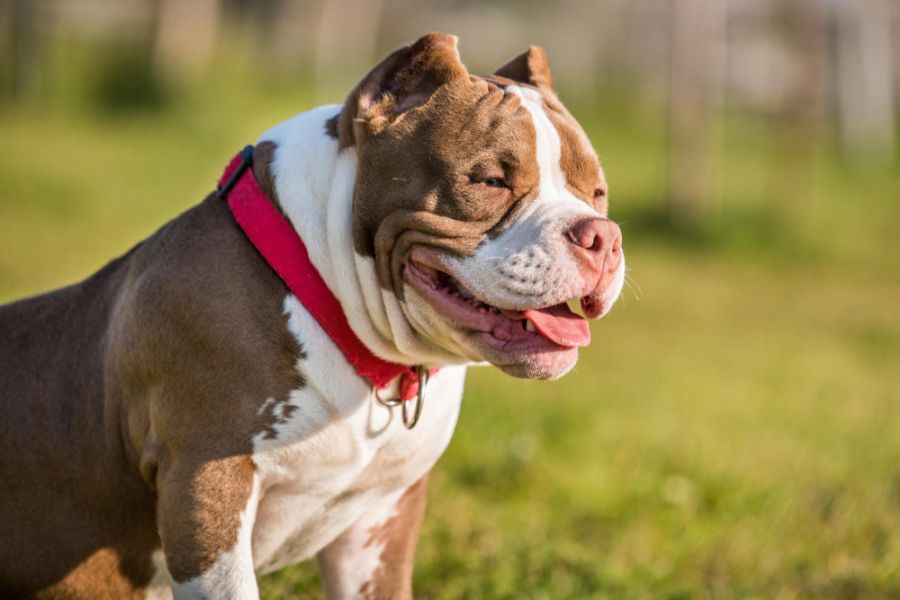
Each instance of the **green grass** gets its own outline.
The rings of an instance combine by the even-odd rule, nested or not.
[[[771,142],[754,122],[729,120],[721,137],[726,141],[717,188],[723,200],[716,225],[691,235],[670,231],[657,220],[666,166],[659,129],[639,115],[626,118],[612,110],[579,112],[605,161],[613,192],[612,215],[622,221],[631,276],[639,293],[628,290],[610,316],[593,326],[594,340],[571,375],[556,383],[522,382],[482,367],[471,371],[457,434],[432,475],[428,514],[419,549],[415,580],[417,596],[425,598],[900,598],[900,202],[900,170],[847,167],[823,148],[813,169],[798,172],[814,193],[806,202],[768,197]],[[309,106],[309,96],[292,87],[224,77],[204,92],[186,89],[159,111],[105,117],[76,104],[0,108],[0,302],[81,279],[205,195],[230,155],[270,125]],[[313,564],[304,564],[261,579],[267,598],[320,597]]]

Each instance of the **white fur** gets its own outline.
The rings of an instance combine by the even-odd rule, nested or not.
[[[154,573],[147,588],[146,596],[147,600],[172,600],[173,596],[171,587],[172,579],[169,573],[162,550],[158,550],[153,553],[152,558]]]
[[[375,400],[367,383],[358,377],[338,349],[292,294],[284,300],[289,328],[309,356],[297,365],[307,379],[306,387],[291,394],[290,403],[298,406],[290,421],[276,426],[276,439],[256,438],[253,459],[263,486],[253,536],[254,563],[261,573],[312,556],[368,511],[376,509],[425,475],[448,445],[458,414],[465,368],[452,366],[441,370],[426,387],[426,403],[419,423],[411,432],[402,425],[399,407],[387,408]]]
[[[624,251],[621,257],[620,264],[615,274],[613,279],[609,284],[603,295],[602,301],[603,303],[603,308],[602,312],[599,316],[601,317],[607,314],[611,309],[614,303],[619,297],[624,286],[626,269]]]
[[[324,571],[323,580],[327,596],[337,598],[348,598],[357,596],[364,585],[372,580],[375,573],[382,564],[381,554],[385,548],[385,542],[373,538],[373,532],[395,517],[404,517],[397,512],[397,504],[405,490],[401,490],[386,498],[371,510],[367,511],[329,546],[326,551],[319,555],[319,564]],[[411,519],[417,518],[410,514]]]

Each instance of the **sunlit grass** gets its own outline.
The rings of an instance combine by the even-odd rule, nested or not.
[[[420,597],[651,598],[884,598],[900,596],[900,380],[896,373],[900,358],[900,179],[896,171],[845,167],[824,149],[814,171],[814,196],[790,221],[768,224],[764,184],[754,186],[755,177],[766,177],[765,142],[740,143],[758,134],[744,124],[733,123],[722,186],[724,212],[719,228],[692,237],[655,226],[645,219],[660,204],[665,173],[664,136],[655,128],[618,122],[613,114],[575,112],[585,120],[606,165],[613,192],[613,216],[622,219],[631,277],[641,296],[628,291],[609,317],[593,326],[594,340],[571,375],[556,383],[521,382],[484,368],[472,369],[457,435],[432,476],[429,512],[419,550],[415,586]],[[222,77],[203,88],[186,90],[159,112],[104,117],[89,111],[20,107],[0,111],[0,183],[0,301],[35,293],[84,277],[208,193],[229,156],[272,124],[309,106],[308,94],[288,86],[262,86]],[[261,581],[266,598],[319,597],[313,564],[286,569]]]

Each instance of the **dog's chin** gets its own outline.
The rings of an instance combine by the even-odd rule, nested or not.
[[[505,373],[518,378],[552,380],[562,377],[572,369],[578,360],[578,349],[558,346],[529,352],[510,352],[498,351],[494,348],[494,344],[481,339],[485,334],[470,334],[466,336],[470,344],[485,360]]]

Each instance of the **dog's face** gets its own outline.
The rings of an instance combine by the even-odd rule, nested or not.
[[[586,320],[570,311],[565,302],[578,298],[588,318],[606,314],[620,293],[625,276],[619,228],[607,218],[606,183],[596,155],[582,129],[555,97],[544,52],[534,47],[487,78],[471,76],[459,60],[454,37],[433,33],[391,55],[358,84],[339,120],[341,145],[355,145],[358,159],[353,218],[355,252],[373,259],[383,292],[395,294],[415,332],[430,343],[475,361],[486,360],[508,373],[521,377],[558,378],[574,365],[578,348],[591,340]]]

